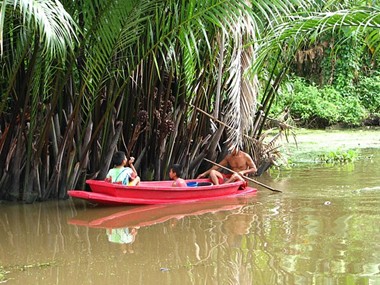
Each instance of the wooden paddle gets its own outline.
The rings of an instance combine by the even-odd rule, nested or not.
[[[266,188],[272,191],[278,192],[282,192],[281,190],[275,189],[256,180],[246,176],[243,176],[243,178],[257,184]],[[233,173],[238,174],[238,172],[232,170],[227,167],[221,165],[210,160],[206,158],[204,158],[204,160],[217,166]]]

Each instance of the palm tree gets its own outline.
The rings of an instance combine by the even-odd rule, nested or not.
[[[46,179],[46,174],[37,173],[46,167],[38,168],[36,164],[48,162],[43,160],[33,154],[41,152],[46,142],[47,136],[46,129],[51,121],[49,117],[45,125],[41,130],[41,121],[40,112],[51,113],[52,104],[55,100],[50,101],[58,90],[59,84],[55,79],[59,74],[65,61],[73,51],[76,40],[74,31],[75,24],[68,13],[58,2],[46,1],[1,1],[0,28],[0,54],[2,67],[0,112],[1,116],[0,123],[1,136],[0,143],[0,170],[2,191],[0,196],[19,197],[20,189],[25,193],[27,189],[33,188],[33,181],[38,178]],[[52,89],[55,84],[57,89]]]
[[[75,26],[62,7],[49,5],[49,1],[3,1],[2,15],[7,15],[7,24],[2,26],[4,47],[2,60],[8,67],[4,73],[2,86],[8,91],[1,101],[2,115],[1,159],[4,166],[1,170],[1,198],[20,199],[27,201],[66,196],[66,190],[82,184],[89,174],[100,178],[109,165],[111,156],[115,148],[122,148],[138,154],[141,170],[146,175],[153,172],[157,179],[163,176],[161,162],[165,161],[165,165],[189,155],[191,148],[197,148],[192,142],[192,135],[197,140],[205,133],[202,129],[193,135],[188,134],[197,128],[196,120],[198,116],[191,105],[191,100],[208,111],[220,106],[211,104],[214,99],[210,95],[218,88],[220,96],[240,96],[233,84],[241,84],[243,78],[238,67],[243,41],[237,30],[246,27],[252,19],[245,1],[210,1],[178,3],[174,1],[66,1],[65,8],[75,21]],[[231,75],[222,79],[216,88],[215,62],[221,58],[218,54],[219,48],[229,49],[227,66],[221,60],[217,70]],[[64,15],[65,25],[59,26],[60,21],[44,22],[50,15]],[[24,30],[10,29],[24,20],[28,23]],[[78,27],[78,42],[73,49],[74,28]],[[238,116],[248,116],[249,106],[245,105],[244,113],[234,113]],[[49,37],[51,29],[57,34],[56,43]],[[219,40],[222,34],[225,39],[225,47]],[[36,21],[41,28],[33,29]],[[24,85],[15,89],[15,84]],[[18,52],[17,57],[10,51]]]

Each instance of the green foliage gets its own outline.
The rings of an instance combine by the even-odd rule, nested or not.
[[[380,114],[380,74],[372,77],[366,77],[362,76],[356,88],[357,96],[359,97],[360,101],[365,108],[371,113],[376,114]]]
[[[319,34],[315,42],[309,42],[300,46],[292,65],[292,72],[306,80],[298,83],[296,79],[291,82],[294,97],[290,107],[291,114],[302,126],[311,127],[324,127],[334,124],[340,124],[348,126],[356,126],[370,122],[369,118],[377,118],[380,110],[380,90],[379,75],[375,74],[378,66],[379,55],[376,51],[376,45],[371,40],[374,34],[372,29],[362,29],[355,26],[367,22],[372,22],[373,18],[365,16],[359,11],[352,14],[352,23],[343,26],[336,30],[327,29]],[[313,82],[322,88],[317,88],[308,82]],[[289,106],[289,102],[285,103],[282,108]],[[296,94],[297,85],[300,92]],[[305,96],[310,98],[303,98]]]
[[[323,84],[332,84],[336,89],[341,90],[345,89],[348,86],[352,86],[354,83],[360,70],[362,63],[362,58],[365,53],[361,44],[363,42],[361,37],[357,35],[353,36],[350,33],[350,29],[346,28],[337,34],[333,34],[325,39],[332,43],[324,51],[324,55],[321,66],[323,79]]]
[[[7,282],[8,278],[7,280],[7,274],[10,272],[5,271],[2,266],[1,268],[0,266],[0,283]]]
[[[198,157],[204,156],[202,149],[197,142],[203,141],[203,145],[208,145],[211,138],[216,149],[221,136],[210,137],[214,131],[206,116],[197,117],[199,113],[192,104],[204,111],[214,110],[214,102],[220,102],[220,108],[232,109],[225,118],[231,129],[229,140],[235,143],[241,140],[240,132],[249,128],[256,109],[255,87],[243,75],[249,67],[252,49],[250,43],[258,39],[258,22],[244,0],[230,1],[215,0],[196,1],[135,0],[117,1],[100,0],[63,1],[66,11],[61,4],[49,0],[31,1],[4,1],[0,23],[0,50],[2,69],[0,84],[0,199],[19,200],[28,202],[67,197],[67,189],[84,188],[86,177],[103,178],[109,166],[113,151],[117,149],[125,150],[136,157],[136,166],[143,179],[153,173],[155,179],[159,180],[167,176],[167,167],[174,161],[181,161],[185,168],[195,173],[200,165]],[[261,13],[267,10],[269,19],[274,14],[265,2]],[[199,162],[189,167],[194,160]],[[284,7],[285,14],[289,7]]]
[[[272,111],[288,109],[293,119],[301,125],[311,127],[325,127],[335,124],[342,123],[347,125],[358,126],[366,116],[366,112],[360,102],[359,98],[348,93],[346,94],[337,90],[332,86],[326,86],[322,88],[306,83],[302,78],[295,78],[288,83],[290,88],[279,93],[279,97],[276,103],[277,106]]]
[[[356,160],[358,158],[359,154],[357,150],[350,150],[344,151],[339,149],[335,151],[332,151],[318,155],[317,160],[318,162],[327,163],[343,163],[352,162]]]

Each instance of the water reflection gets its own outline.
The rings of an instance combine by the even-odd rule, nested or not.
[[[251,226],[254,220],[254,215],[247,213],[233,213],[226,218],[222,225],[222,232],[225,233],[226,240],[228,245],[232,247],[240,247],[243,237],[250,233]],[[242,208],[242,211],[247,210],[247,209]]]
[[[260,181],[285,191],[279,194],[261,188],[256,195],[245,199],[202,204],[188,204],[165,206],[101,207],[74,200],[27,205],[0,204],[0,256],[1,266],[8,271],[9,284],[210,284],[311,284],[357,284],[380,285],[380,191],[379,177],[380,151],[369,161],[360,161],[349,167],[338,166],[330,167],[296,168],[279,173],[276,177],[262,177]]]
[[[119,250],[124,253],[134,253],[134,262],[147,264],[144,268],[150,274],[144,275],[142,284],[153,284],[158,272],[171,272],[171,282],[166,284],[180,284],[185,280],[198,279],[194,276],[201,276],[206,284],[225,284],[219,280],[230,280],[231,284],[239,284],[234,281],[240,280],[245,284],[253,280],[253,275],[248,269],[247,251],[246,244],[251,233],[251,228],[256,216],[249,207],[254,197],[178,205],[161,205],[132,207],[83,209],[74,217],[68,220],[69,224],[92,230],[106,229],[108,242],[120,245]],[[124,273],[133,279],[143,272],[143,268],[131,268],[131,263],[128,263],[128,267],[122,266]],[[89,249],[99,245],[89,244]],[[184,283],[187,284],[198,284],[197,280],[195,283]],[[127,262],[120,260],[121,264]]]
[[[134,251],[132,245],[135,240],[138,230],[138,228],[117,228],[113,229],[106,229],[106,232],[108,239],[109,242],[119,244],[121,245],[121,249],[124,254],[129,253],[134,253]]]
[[[162,205],[129,206],[121,207],[102,207],[100,206],[92,209],[84,208],[83,210],[79,210],[76,216],[68,220],[68,224],[98,228],[112,228],[135,227],[141,227],[148,226],[165,222],[169,220],[179,220],[188,216],[199,216],[208,213],[214,213],[222,211],[227,211],[242,207],[251,198],[256,196],[256,192],[244,197],[239,197],[223,199],[219,199],[212,201],[207,201],[196,203],[189,203]]]

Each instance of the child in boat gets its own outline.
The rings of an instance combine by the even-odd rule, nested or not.
[[[133,186],[140,184],[140,178],[137,174],[137,172],[133,165],[134,157],[130,157],[128,161],[125,154],[125,153],[121,151],[117,151],[113,156],[112,161],[114,167],[110,169],[106,177],[106,181],[113,183],[119,183],[124,185]],[[128,163],[129,167],[125,167]]]
[[[169,172],[169,177],[173,180],[174,180],[172,184],[173,187],[187,187],[187,185],[184,179],[180,178],[180,177],[182,174],[182,168],[180,164],[173,164]]]

